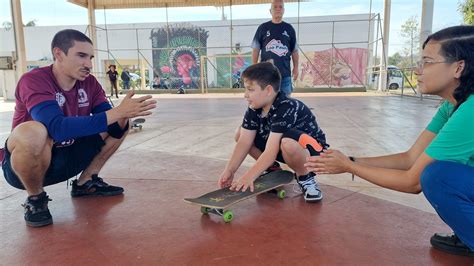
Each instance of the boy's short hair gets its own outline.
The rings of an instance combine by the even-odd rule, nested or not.
[[[89,37],[88,37],[83,33],[79,31],[72,29],[66,29],[56,33],[54,37],[53,38],[51,45],[51,51],[56,47],[60,48],[63,52],[67,55],[69,49],[74,45],[74,41],[83,42],[87,42],[91,44],[93,44]],[[54,57],[54,53],[53,55],[53,59]]]
[[[268,62],[262,62],[249,66],[242,74],[242,79],[247,79],[251,81],[256,82],[262,89],[269,85],[271,85],[277,94],[280,90],[281,76],[279,71],[272,63]]]

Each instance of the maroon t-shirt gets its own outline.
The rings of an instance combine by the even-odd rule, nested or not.
[[[52,72],[52,65],[35,69],[23,75],[20,79],[16,88],[15,94],[16,102],[15,110],[12,123],[12,130],[21,123],[33,120],[30,113],[32,108],[36,105],[46,101],[56,100],[65,116],[88,116],[92,113],[93,108],[107,101],[104,91],[94,76],[90,75],[83,81],[77,81],[72,89],[68,91],[64,91],[58,84]],[[3,160],[3,150],[0,150],[0,160]]]

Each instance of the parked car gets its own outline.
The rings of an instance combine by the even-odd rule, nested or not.
[[[404,78],[402,71],[397,67],[391,65],[387,67],[387,88],[390,90],[395,90],[400,88],[403,86]],[[373,86],[377,86],[378,82],[379,72],[379,68],[374,66],[373,71],[372,77],[371,79],[371,83]]]

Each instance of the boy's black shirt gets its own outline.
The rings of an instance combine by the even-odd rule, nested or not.
[[[243,119],[242,127],[249,130],[257,130],[257,138],[268,140],[270,132],[283,133],[293,128],[304,132],[316,139],[322,146],[328,146],[326,143],[326,138],[324,133],[316,122],[316,118],[308,107],[302,102],[296,99],[287,97],[286,94],[279,92],[266,116],[262,115],[263,108],[253,110],[255,109],[248,108]]]

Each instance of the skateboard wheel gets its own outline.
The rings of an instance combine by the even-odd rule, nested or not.
[[[201,213],[204,214],[208,214],[209,212],[209,208],[205,207],[201,207]]]
[[[228,210],[224,212],[223,217],[224,221],[227,223],[231,222],[233,218],[233,214],[232,211]]]
[[[284,199],[286,195],[286,191],[284,190],[279,190],[278,193],[278,198],[283,199]]]

